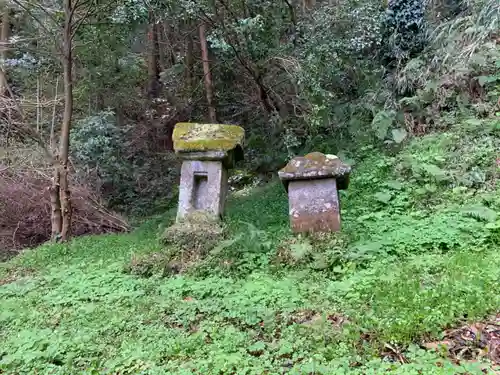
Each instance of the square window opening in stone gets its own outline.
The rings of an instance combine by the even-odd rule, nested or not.
[[[192,201],[192,205],[195,210],[202,210],[207,208],[208,198],[207,200],[208,190],[208,176],[206,172],[195,172],[194,176],[193,191]]]

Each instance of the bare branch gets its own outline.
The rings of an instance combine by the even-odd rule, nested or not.
[[[48,159],[52,162],[54,162],[54,158],[51,152],[46,148],[45,143],[42,138],[40,133],[36,132],[31,126],[27,126],[25,120],[25,116],[24,112],[19,104],[15,98],[14,94],[10,86],[6,83],[6,88],[13,103],[23,122],[23,125],[18,126],[18,130],[28,138],[34,141],[42,148]],[[0,67],[0,76],[7,83],[6,77],[4,70]]]
[[[51,35],[54,40],[54,43],[56,47],[59,51],[61,51],[60,46],[57,39],[52,31],[50,31],[40,19],[35,15],[31,11],[31,10],[26,7],[18,0],[12,0],[13,2],[29,14],[32,19],[49,35]]]
[[[54,23],[57,23],[57,19],[45,8],[40,4],[36,3],[34,5],[39,9],[45,13]]]
[[[50,30],[47,28],[46,27],[43,22],[40,21],[38,17],[37,17],[26,7],[19,1],[17,0],[12,0],[13,2],[29,14],[38,25],[48,33],[51,34]]]

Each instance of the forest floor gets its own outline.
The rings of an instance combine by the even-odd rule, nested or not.
[[[162,228],[172,222],[175,209],[161,216],[150,219],[129,234],[82,237],[65,244],[47,244],[0,265],[0,374],[425,374],[499,374],[500,338],[500,240],[500,186],[496,186],[497,158],[500,140],[498,124],[487,122],[473,126],[458,126],[450,131],[416,139],[391,156],[370,148],[360,150],[361,157],[356,157],[349,189],[341,194],[343,233],[319,239],[292,236],[289,229],[287,196],[279,182],[238,192],[229,200],[226,224],[230,237],[187,273],[164,278],[157,269],[147,275],[131,271],[129,266],[163,251],[157,237]]]

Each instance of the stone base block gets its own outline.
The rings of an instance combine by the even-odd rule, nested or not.
[[[300,180],[290,181],[288,186],[289,206],[289,212],[291,227],[294,233],[315,232],[335,232],[340,231],[341,227],[340,209],[336,179],[334,178],[326,178],[324,179]]]
[[[177,216],[177,222],[181,221],[189,214],[196,211],[201,211],[218,219],[223,215],[228,186],[228,177],[227,170],[221,161],[211,161],[185,160],[182,165],[181,172],[179,194],[179,202]]]

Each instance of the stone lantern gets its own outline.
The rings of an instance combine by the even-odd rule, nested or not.
[[[289,202],[289,214],[292,231],[296,233],[313,232],[333,232],[340,231],[341,227],[340,204],[338,190],[347,189],[349,182],[349,175],[351,171],[351,167],[345,164],[335,155],[326,155],[319,152],[314,152],[303,156],[294,158],[278,173],[288,194]]]
[[[199,213],[217,220],[223,216],[228,188],[228,169],[233,168],[235,162],[243,159],[243,152],[242,145],[244,138],[244,128],[234,125],[187,123],[177,123],[174,129],[173,136],[174,149],[176,153],[183,161],[181,169],[177,222],[182,221],[192,213]]]

